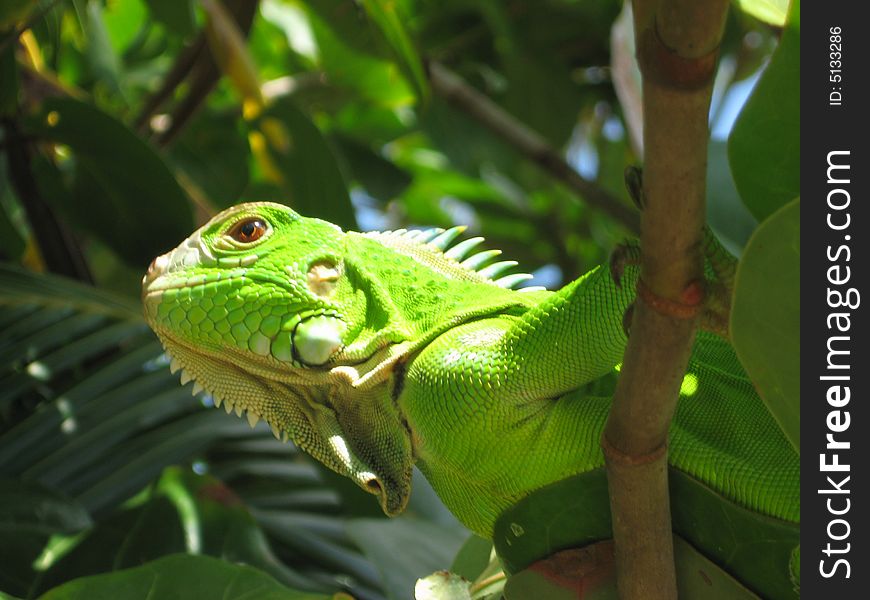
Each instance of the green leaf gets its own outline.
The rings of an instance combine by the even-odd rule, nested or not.
[[[0,546],[0,588],[23,596],[27,594],[34,573],[32,565],[52,534],[72,534],[88,527],[91,523],[90,516],[79,504],[57,492],[36,484],[4,479],[0,481],[0,538],[3,542]]]
[[[40,116],[30,122],[29,129],[35,135],[69,146],[76,158],[75,179],[71,195],[67,198],[56,197],[63,184],[55,183],[51,195],[45,194],[68,218],[112,248],[129,263],[144,267],[153,257],[174,247],[193,230],[193,221],[187,197],[163,161],[150,146],[117,120],[89,104],[68,98],[54,98],[46,101]],[[48,162],[43,160],[36,175],[42,184],[58,180],[58,175]]]
[[[351,179],[363,187],[369,195],[385,203],[392,200],[403,192],[411,182],[412,178],[409,174],[381,155],[370,148],[346,136],[337,135],[332,137]]]
[[[732,340],[739,358],[763,400],[794,447],[799,453],[800,442],[800,198],[785,206],[760,225],[750,240],[738,266],[730,324]]]
[[[356,229],[356,221],[346,186],[332,150],[316,125],[287,98],[282,98],[267,108],[254,124],[267,144],[266,150],[276,170],[282,185],[290,200],[288,204],[305,216],[323,218],[347,229]]]
[[[395,600],[404,600],[411,596],[417,579],[424,577],[437,570],[446,568],[468,535],[465,531],[410,518],[397,518],[388,521],[381,519],[355,519],[348,524],[348,533],[380,571],[388,598]]]
[[[187,36],[193,33],[196,27],[193,3],[189,0],[146,0],[149,9],[154,20],[163,24],[171,31],[182,36]]]
[[[132,600],[199,598],[221,598],[225,600],[242,600],[252,598],[260,600],[327,600],[331,596],[296,591],[283,586],[269,576],[252,567],[235,565],[207,556],[171,555],[139,567],[75,580],[54,589],[40,596],[40,600],[114,600],[121,598]]]
[[[143,28],[151,26],[148,22],[148,12],[142,0],[125,0],[121,2],[110,2],[106,4],[106,9],[102,14],[109,40],[115,52],[121,57],[141,38]]]
[[[789,2],[788,0],[735,0],[735,2],[742,11],[747,13],[758,19],[775,26],[783,26],[786,20],[786,16]]]
[[[308,8],[309,21],[319,50],[318,66],[325,72],[328,79],[336,90],[348,88],[355,93],[357,100],[366,101],[393,108],[407,106],[415,101],[414,92],[396,64],[364,52],[346,42],[339,32],[335,31],[312,8]]]
[[[376,25],[383,35],[396,57],[399,65],[408,80],[413,84],[420,102],[425,102],[429,95],[429,85],[419,56],[404,28],[401,17],[398,13],[396,1],[374,0],[363,0],[363,5],[369,17]]]
[[[186,551],[184,532],[175,506],[166,497],[155,497],[138,506],[121,511],[105,519],[78,540],[67,541],[74,546],[51,564],[39,580],[35,592],[39,594],[73,579],[139,566],[145,562],[157,559],[168,554]]]
[[[492,541],[480,537],[476,535],[471,535],[462,546],[456,555],[450,567],[450,572],[455,573],[471,581],[477,578],[486,568],[489,563],[493,546]]]
[[[789,562],[792,549],[799,544],[799,525],[762,515],[733,503],[679,470],[673,468],[668,472],[674,531],[723,568],[766,597],[791,598]],[[604,469],[600,468],[552,484],[534,492],[503,513],[495,524],[493,541],[507,572],[517,572],[562,549],[581,548],[612,536],[607,484]]]
[[[86,36],[86,55],[91,71],[96,79],[109,87],[112,93],[122,95],[121,78],[121,61],[111,42],[110,36],[104,18],[104,8],[101,2],[88,2],[85,9],[85,21],[81,24]]]
[[[788,20],[779,45],[772,57],[770,63],[740,114],[729,137],[728,149],[731,168],[735,183],[744,203],[757,220],[762,221],[782,206],[800,194],[800,0],[793,0]]]

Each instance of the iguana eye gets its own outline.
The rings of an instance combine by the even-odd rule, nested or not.
[[[244,243],[251,243],[256,241],[262,237],[267,231],[267,225],[265,221],[258,217],[253,217],[243,220],[236,224],[229,230],[228,235],[237,242]]]

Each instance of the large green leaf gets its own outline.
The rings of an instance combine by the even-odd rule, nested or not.
[[[740,114],[729,137],[728,148],[731,167],[735,182],[745,205],[760,222],[800,194],[800,0],[792,0],[788,21],[779,44],[767,68]]]
[[[792,591],[789,563],[791,552],[799,543],[799,526],[762,515],[731,502],[677,469],[670,469],[669,478],[674,531],[688,541],[708,558],[749,586],[766,596],[780,598],[791,597]],[[535,562],[560,550],[571,548],[580,548],[611,537],[611,520],[605,472],[600,468],[547,486],[526,497],[501,515],[495,525],[494,543],[507,571],[516,572],[527,568]]]
[[[54,184],[46,199],[53,200],[56,208],[82,228],[103,241],[130,263],[144,267],[153,257],[174,247],[193,230],[193,221],[189,204],[186,196],[163,161],[150,146],[113,117],[89,104],[69,98],[54,98],[46,101],[38,118],[30,121],[31,134],[68,146],[75,156],[75,179],[72,194],[58,199],[58,184]],[[57,179],[48,162],[42,162],[43,168],[37,175],[41,180]]]
[[[794,447],[799,453],[800,442],[800,199],[795,199],[762,223],[749,242],[737,270],[730,328],[734,346],[740,360],[765,403]]]
[[[339,90],[352,90],[357,101],[372,102],[392,108],[409,106],[415,101],[414,89],[402,75],[398,66],[394,63],[361,51],[353,45],[354,38],[344,39],[339,31],[333,29],[332,22],[328,23],[320,17],[321,8],[308,8],[311,28],[318,46],[319,54],[318,67],[328,74],[334,93]],[[342,10],[355,10],[351,3],[343,3]],[[328,2],[315,4],[331,4]]]
[[[296,591],[283,586],[269,576],[252,567],[232,565],[223,561],[205,556],[171,555],[135,568],[80,579],[67,583],[40,596],[40,600],[116,600],[120,598],[131,600],[202,598],[221,598],[225,600],[241,600],[251,598],[262,600],[324,600],[337,597]]]
[[[584,600],[618,600],[613,564],[606,556],[613,547],[606,543],[596,544],[591,550],[567,552],[545,561],[541,561],[509,578],[504,590],[506,600],[520,600],[534,596],[542,600],[573,600],[581,596]],[[679,536],[673,536],[678,593],[679,598],[705,600],[756,600],[758,596],[743,586],[728,573],[707,558]],[[588,562],[579,570],[576,564],[582,555]]]

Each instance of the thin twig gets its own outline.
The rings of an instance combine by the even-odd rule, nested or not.
[[[200,33],[193,43],[183,49],[176,59],[172,67],[165,77],[158,90],[148,97],[134,123],[134,128],[142,134],[145,130],[149,120],[160,106],[172,95],[175,89],[188,75],[206,48],[205,34]]]
[[[618,590],[622,599],[671,600],[677,599],[667,479],[667,447],[668,431],[695,335],[703,297],[703,269],[702,236],[705,215],[706,151],[709,136],[708,115],[717,55],[728,5],[728,0],[635,0],[633,5],[637,54],[643,77],[644,150],[646,154],[643,179],[644,209],[641,216],[642,263],[636,303],[623,365],[602,442],[605,454],[613,522]]]
[[[579,194],[587,204],[606,213],[633,232],[639,231],[639,222],[636,212],[624,204],[616,197],[582,176],[574,169],[538,134],[512,116],[490,99],[467,84],[459,77],[441,64],[433,61],[428,64],[429,78],[433,91],[455,106],[474,118],[557,179]]]

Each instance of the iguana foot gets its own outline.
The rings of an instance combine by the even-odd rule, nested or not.
[[[634,240],[627,240],[614,248],[609,257],[609,269],[612,279],[618,287],[621,287],[624,273],[627,266],[640,266],[642,253],[639,243]]]
[[[737,260],[718,240],[710,228],[705,226],[703,234],[703,251],[705,259],[705,271],[706,293],[705,305],[701,317],[701,328],[729,339],[728,327],[730,319],[731,299],[733,292]]]
[[[635,241],[626,241],[615,248],[611,253],[609,260],[609,271],[614,282],[617,287],[621,287],[624,273],[627,266],[639,266],[641,259],[641,252],[639,244]],[[623,330],[627,338],[629,336],[630,328],[634,307],[633,301],[626,309],[623,315],[622,322]]]
[[[728,325],[730,318],[730,309],[737,261],[719,241],[709,227],[705,225],[703,233],[702,248],[705,260],[704,276],[705,300],[701,316],[701,328],[728,339]],[[615,283],[620,286],[626,265],[639,265],[641,260],[641,250],[638,242],[625,242],[616,248],[610,255],[610,272]],[[640,210],[644,210],[646,204],[643,192],[642,179],[643,175],[641,167],[627,166],[624,172],[625,184],[630,197]],[[623,318],[623,328],[627,336],[634,306],[633,304],[627,308]]]

